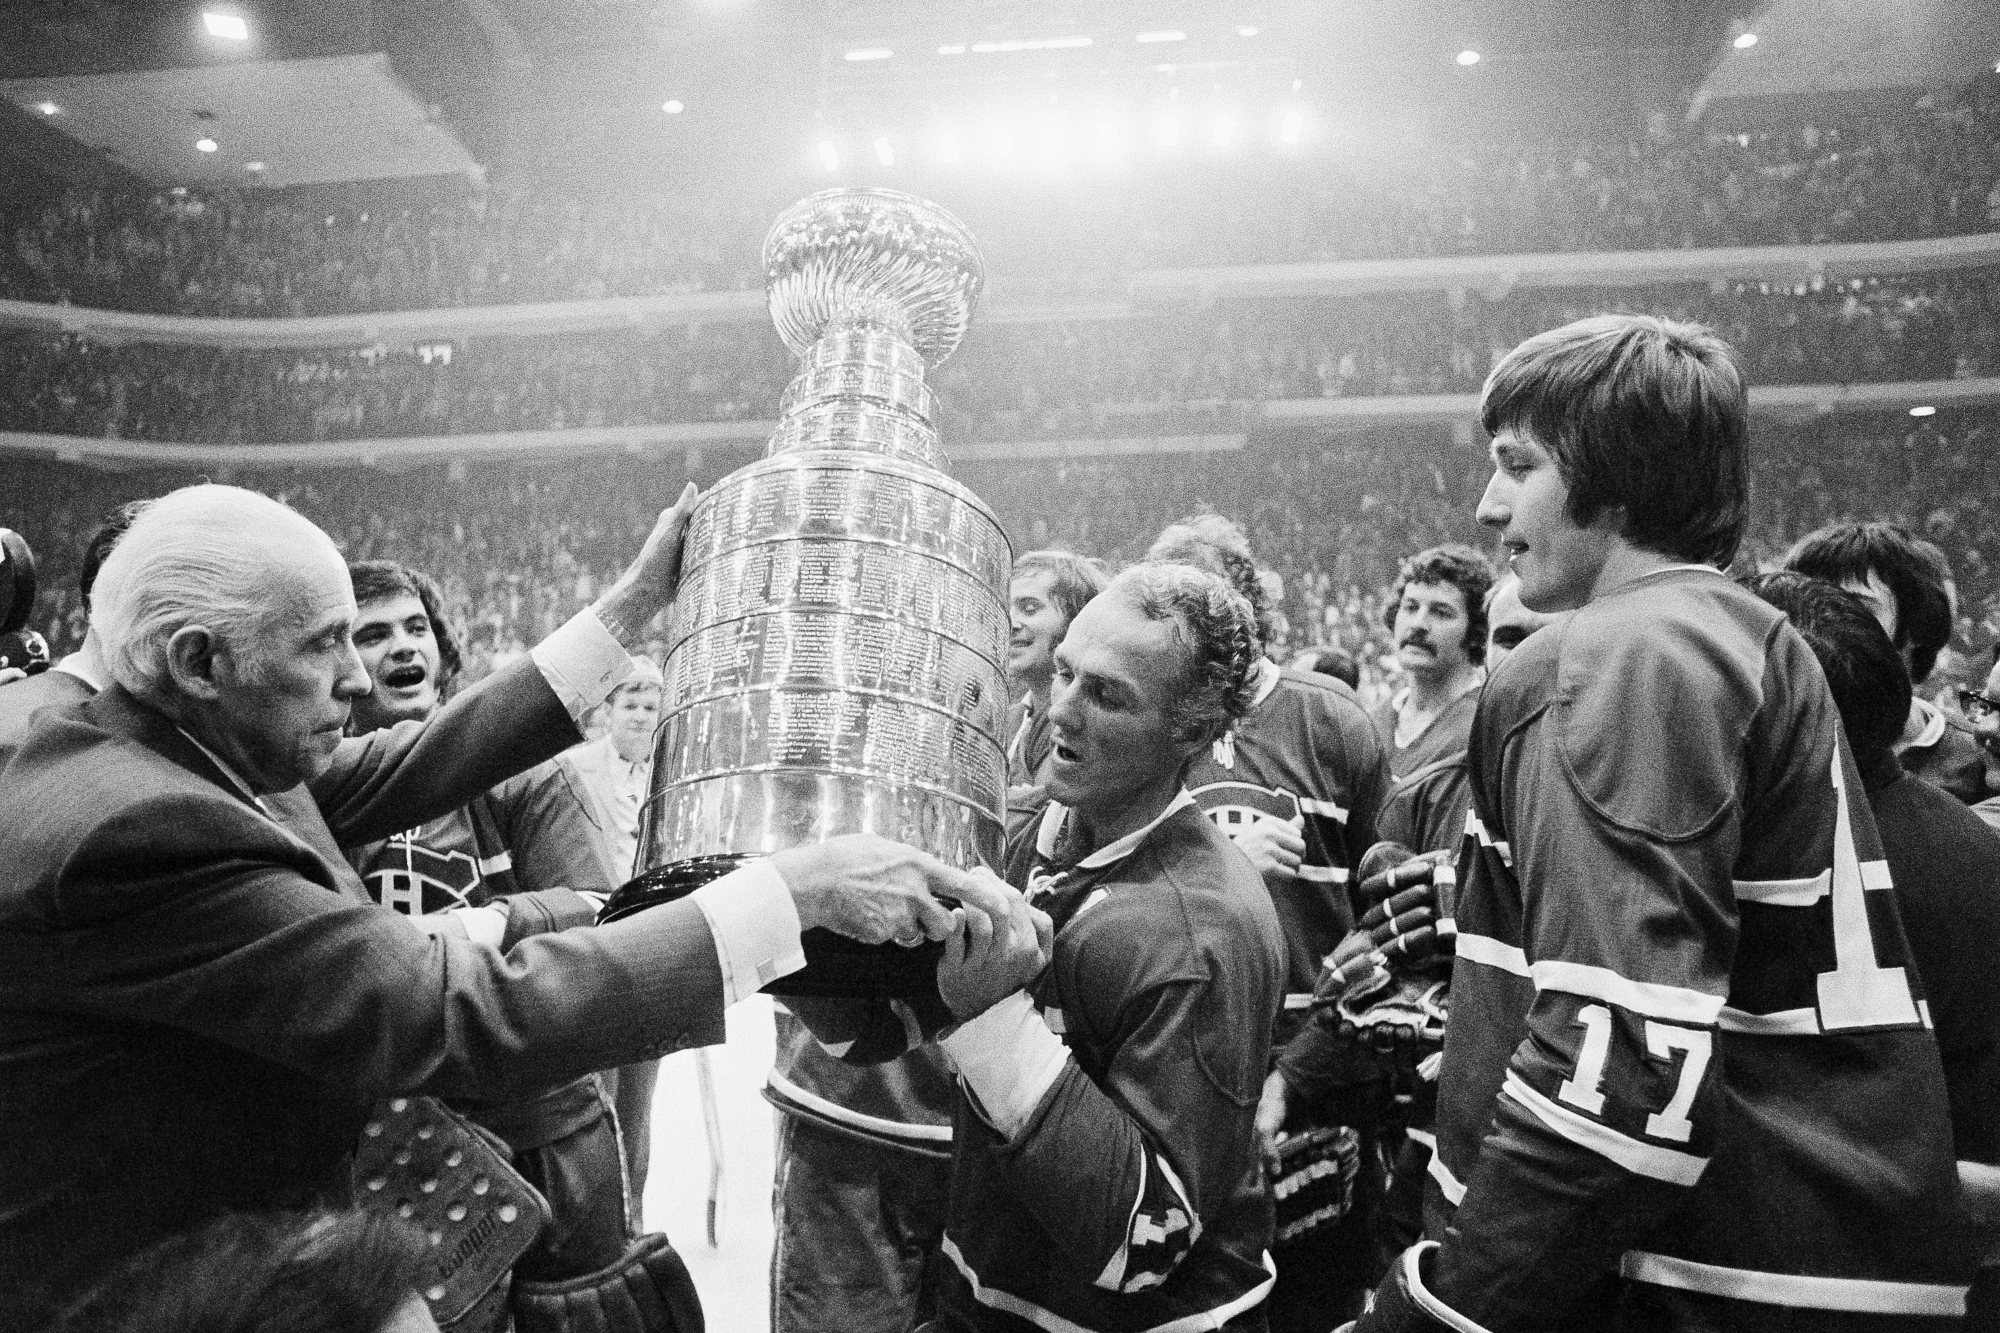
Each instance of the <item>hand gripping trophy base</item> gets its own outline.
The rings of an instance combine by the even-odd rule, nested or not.
[[[763,247],[772,320],[800,363],[765,458],[733,473],[702,498],[691,519],[664,667],[666,704],[655,740],[653,778],[641,825],[637,876],[606,903],[604,921],[683,896],[754,857],[862,831],[906,843],[959,868],[998,863],[1004,815],[1008,542],[993,512],[943,471],[925,370],[947,358],[964,336],[984,272],[965,228],[937,206],[888,190],[836,190],[809,197],[780,216]],[[805,935],[806,968],[765,988],[790,995],[907,997],[931,991],[941,946],[863,945],[818,929]]]
[[[911,998],[935,991],[935,968],[943,952],[942,942],[930,942],[914,947],[863,944],[825,929],[807,930],[801,938],[807,967],[761,988],[771,995],[837,998]],[[690,858],[645,872],[624,884],[606,904],[598,919],[600,925],[686,897],[700,887],[758,858],[750,855],[733,854]]]

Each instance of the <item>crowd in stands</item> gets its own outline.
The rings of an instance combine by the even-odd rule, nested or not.
[[[1253,415],[1267,399],[1475,392],[1497,357],[1531,333],[1605,310],[1642,310],[1711,325],[1741,351],[1752,383],[1847,383],[2000,376],[2000,269],[1983,270],[1787,287],[1750,283],[1606,289],[1530,288],[1498,299],[1430,292],[1364,298],[1264,300],[1200,311],[1086,323],[977,325],[963,350],[933,374],[947,440],[970,441],[1190,432]],[[91,342],[72,335],[17,333],[0,337],[0,429],[203,443],[283,442],[773,418],[795,366],[772,331],[759,323],[319,352],[256,351]]]
[[[1726,134],[1656,118],[1645,134],[1592,141],[1330,146],[1284,171],[1266,162],[1199,168],[1184,163],[1103,189],[1075,176],[1062,180],[1063,208],[1050,209],[1010,182],[958,180],[952,192],[996,274],[1066,283],[1074,270],[1100,278],[1106,269],[1486,253],[1646,249],[1900,239],[2000,230],[2000,74],[1986,74],[1955,96],[1923,99],[1902,113],[1754,134]],[[500,185],[445,202],[327,208],[274,192],[177,190],[153,196],[83,191],[11,218],[0,251],[0,296],[166,313],[279,316],[591,298],[761,286],[759,244],[768,222],[798,188],[760,200],[736,192],[726,207],[677,194],[586,199]]]
[[[1491,545],[1472,517],[1490,470],[1482,450],[1433,427],[1346,436],[1326,443],[1266,443],[1241,451],[1065,461],[984,461],[960,466],[957,474],[999,512],[1017,550],[1056,545],[1100,556],[1116,565],[1139,558],[1162,526],[1186,513],[1211,508],[1243,521],[1262,563],[1281,577],[1285,649],[1328,643],[1353,652],[1372,691],[1392,667],[1382,609],[1400,558],[1447,539]],[[210,478],[259,487],[295,505],[334,536],[350,558],[395,558],[437,575],[466,634],[473,677],[533,643],[596,595],[690,473],[676,454],[669,459],[601,458],[570,465],[456,464],[393,472],[375,469],[249,470]],[[1884,517],[1907,523],[1939,544],[1952,560],[1961,602],[1956,647],[1966,662],[2000,638],[2000,508],[2000,411],[1981,408],[1928,419],[1834,417],[1788,426],[1760,418],[1753,447],[1753,520],[1743,565],[1769,564],[1795,537],[1840,517]],[[0,523],[25,533],[42,561],[40,628],[60,651],[80,641],[84,624],[74,588],[77,538],[110,506],[197,479],[185,469],[103,474],[72,465],[9,459],[9,486],[0,489]],[[711,451],[692,476],[706,486],[744,460],[730,451]]]

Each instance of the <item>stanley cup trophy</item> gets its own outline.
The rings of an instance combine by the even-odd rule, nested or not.
[[[1006,766],[1002,740],[1010,546],[993,512],[945,473],[925,371],[959,346],[983,280],[982,264],[964,226],[936,205],[895,191],[859,189],[820,192],[781,214],[763,246],[770,312],[782,339],[802,359],[764,458],[731,474],[699,501],[690,522],[664,668],[666,688],[634,878],[606,904],[606,921],[684,895],[746,860],[843,834],[869,832],[912,845],[960,869],[1000,861]],[[818,929],[805,936],[807,967],[768,988],[800,995],[911,995],[931,987],[940,946],[863,945]]]

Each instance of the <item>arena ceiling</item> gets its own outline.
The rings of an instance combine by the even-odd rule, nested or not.
[[[698,188],[762,177],[812,185],[824,155],[878,153],[885,139],[907,165],[918,147],[977,132],[998,143],[1128,123],[1134,136],[1198,114],[1223,144],[1232,125],[1240,144],[1295,134],[1386,140],[1403,131],[1470,135],[1521,128],[1578,135],[1772,93],[1861,84],[1929,85],[2000,56],[2000,7],[1987,0],[1215,0],[207,0],[19,0],[0,8],[0,75],[12,104],[0,116],[0,170],[13,161],[62,178],[113,165],[165,183],[229,178],[270,185],[467,170],[474,163],[507,173]],[[282,75],[286,63],[379,54],[384,66],[353,66],[332,108],[305,95],[308,78]],[[242,151],[189,125],[227,91],[243,95]],[[218,37],[203,25],[204,8],[242,17],[246,38]],[[58,92],[80,108],[71,119],[35,111]],[[1746,53],[1731,40],[1761,26],[1761,44]],[[197,136],[224,146],[205,158],[190,151]]]

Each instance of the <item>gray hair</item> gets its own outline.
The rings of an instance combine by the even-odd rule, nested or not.
[[[1105,593],[1120,595],[1150,620],[1174,622],[1187,661],[1184,689],[1167,710],[1177,739],[1213,741],[1250,709],[1257,690],[1262,652],[1255,614],[1248,600],[1220,576],[1188,564],[1146,563],[1125,570],[1112,581]]]
[[[156,500],[137,517],[103,562],[93,589],[90,625],[111,678],[133,693],[147,698],[160,694],[168,677],[168,645],[174,634],[191,625],[205,626],[229,645],[248,645],[274,609],[268,594],[272,572],[298,564],[302,544],[317,540],[337,560],[330,538],[289,507],[255,492],[225,485],[203,484],[182,488]]]

